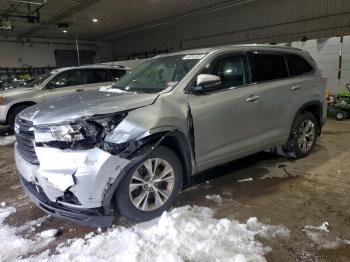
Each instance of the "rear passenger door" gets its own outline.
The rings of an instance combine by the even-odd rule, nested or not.
[[[295,98],[291,97],[290,90],[292,88],[286,59],[284,53],[280,52],[260,51],[248,52],[250,68],[251,67],[252,82],[254,82],[253,93],[259,96],[259,113],[257,113],[257,118],[260,123],[260,134],[258,135],[257,142],[260,142],[265,147],[271,147],[283,144],[287,141],[290,132],[290,128],[287,124],[290,110],[295,107]]]

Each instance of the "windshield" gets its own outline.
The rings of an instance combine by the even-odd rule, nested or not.
[[[24,86],[27,87],[36,87],[43,83],[43,82],[55,73],[54,71],[50,71],[52,72],[48,72],[42,75],[37,77],[36,79],[35,77],[35,80],[31,82]]]
[[[205,55],[201,54],[202,55],[182,55],[168,56],[149,60],[138,66],[130,73],[125,75],[117,81],[113,83],[112,88],[120,89],[129,92],[152,93],[158,93],[170,87],[172,88],[176,86],[184,77],[198,62]]]

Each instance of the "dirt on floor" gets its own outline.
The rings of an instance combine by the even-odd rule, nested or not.
[[[273,249],[264,256],[269,261],[350,261],[350,245],[344,240],[350,240],[350,121],[339,122],[329,119],[313,153],[306,158],[294,161],[269,153],[260,153],[207,171],[197,176],[191,181],[191,185],[177,198],[176,206],[191,205],[205,206],[216,209],[218,218],[230,218],[245,221],[251,217],[256,217],[264,223],[274,225],[283,225],[290,230],[290,237],[285,239],[275,238],[269,240],[263,239],[258,239]],[[0,146],[0,201],[16,208],[17,212],[7,218],[4,223],[19,227],[27,222],[46,216],[42,211],[32,204],[24,194],[20,186],[14,162],[12,145]],[[53,228],[59,229],[59,234],[55,241],[51,242],[49,247],[53,249],[59,244],[75,237],[82,237],[86,234],[96,230],[49,217],[40,224],[40,231]],[[328,223],[329,233],[317,230],[310,234],[304,227],[308,225],[319,227],[324,221]],[[120,217],[114,224],[126,226],[132,225],[132,223]],[[24,229],[21,234],[29,239],[34,233]]]

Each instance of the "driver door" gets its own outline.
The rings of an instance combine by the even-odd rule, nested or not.
[[[259,110],[260,102],[254,99],[258,91],[255,85],[250,85],[250,76],[247,58],[245,54],[235,53],[219,57],[210,63],[201,73],[217,75],[221,78],[222,84],[221,88],[215,91],[203,94],[189,94],[188,98],[193,120],[194,132],[195,151],[198,171],[200,171],[243,156],[256,149],[256,145],[259,145],[261,141],[257,141],[256,136],[263,124],[263,118],[260,117],[261,112]]]

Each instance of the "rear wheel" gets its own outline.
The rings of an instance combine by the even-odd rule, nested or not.
[[[347,117],[347,113],[345,112],[340,110],[340,112],[339,110],[336,114],[336,118],[338,121],[342,121],[346,119]]]
[[[313,113],[307,112],[301,113],[303,114],[298,115],[296,119],[293,124],[291,132],[290,137],[286,145],[283,146],[283,150],[289,157],[299,159],[297,158],[302,158],[308,155],[312,150],[317,140],[317,134],[318,126],[317,121]]]
[[[116,200],[120,213],[124,216],[136,222],[140,222],[149,220],[161,215],[164,211],[169,209],[172,205],[181,188],[183,177],[182,166],[180,161],[176,154],[171,150],[163,146],[159,146],[144,159],[128,172],[117,189],[116,194]]]

